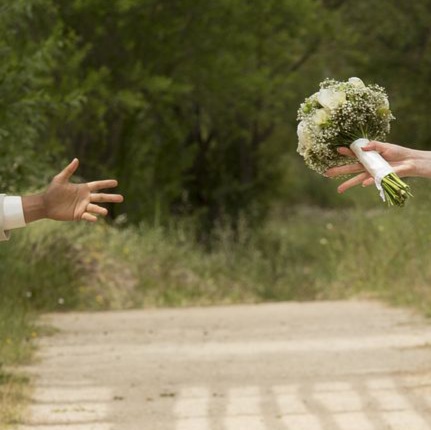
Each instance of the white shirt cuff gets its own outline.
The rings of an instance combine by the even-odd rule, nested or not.
[[[4,225],[3,227],[5,231],[20,228],[26,226],[22,204],[22,200],[20,196],[5,196],[4,199],[3,212],[4,210]]]

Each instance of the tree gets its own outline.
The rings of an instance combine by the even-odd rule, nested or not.
[[[337,58],[333,58],[332,67],[335,73],[345,76],[349,74],[362,75],[367,82],[378,83],[386,87],[396,118],[390,139],[401,144],[431,149],[431,132],[428,124],[429,120],[430,104],[426,95],[431,85],[431,6],[431,0],[420,0],[410,4],[388,0],[373,2],[368,0],[352,5],[352,1],[346,0],[336,16],[340,36],[336,42],[337,50]]]
[[[312,0],[277,0],[241,1],[223,0],[213,3],[203,1],[118,0],[110,2],[90,0],[57,2],[65,26],[74,33],[82,58],[78,73],[88,101],[77,117],[60,130],[61,140],[67,140],[71,151],[82,157],[86,173],[103,170],[109,171],[119,177],[124,193],[131,196],[126,204],[128,215],[136,221],[146,218],[162,220],[173,214],[196,214],[207,230],[223,215],[235,221],[242,213],[262,215],[267,207],[278,172],[279,153],[288,149],[270,138],[287,121],[286,108],[296,98],[294,87],[302,66],[317,50],[322,29],[319,3]]]
[[[65,110],[69,110],[75,101],[73,97],[68,97],[55,86],[55,72],[60,64],[65,67],[67,55],[68,41],[64,34],[51,0],[25,1],[18,0],[13,2],[4,1],[0,2],[0,51],[1,55],[0,68],[0,158],[0,189],[10,191],[25,187],[36,186],[46,181],[46,177],[52,172],[49,167],[49,159],[60,150],[58,141],[50,139],[50,128],[54,126],[53,119]]]

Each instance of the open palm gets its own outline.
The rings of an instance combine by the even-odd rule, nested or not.
[[[84,220],[92,222],[97,221],[97,215],[105,216],[108,212],[106,208],[98,205],[97,203],[118,203],[123,201],[123,196],[116,194],[99,193],[100,190],[112,188],[116,187],[118,184],[116,180],[102,180],[80,184],[76,184],[69,182],[71,177],[76,171],[79,165],[78,159],[74,159],[65,169],[55,176],[45,192],[43,198],[47,218],[62,221],[75,221]]]

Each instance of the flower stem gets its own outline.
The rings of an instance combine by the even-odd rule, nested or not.
[[[389,206],[396,206],[403,207],[407,198],[414,196],[410,193],[410,187],[404,182],[400,179],[396,173],[390,173],[383,178],[381,184],[384,191],[387,202]]]

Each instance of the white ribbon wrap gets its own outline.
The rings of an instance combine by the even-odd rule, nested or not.
[[[370,143],[369,139],[361,138],[356,140],[350,145],[350,149],[354,152],[358,159],[365,168],[373,177],[377,188],[383,201],[385,201],[385,197],[383,189],[381,183],[383,178],[394,171],[390,164],[376,151],[363,151],[362,148]]]

